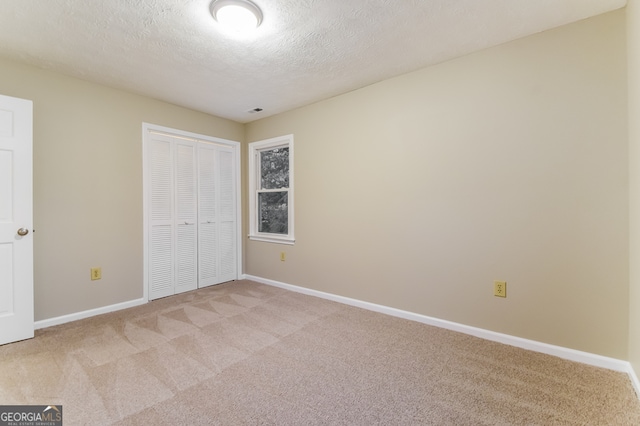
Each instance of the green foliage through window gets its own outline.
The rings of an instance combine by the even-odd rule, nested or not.
[[[260,181],[261,189],[272,189],[289,188],[289,147],[284,148],[277,148],[260,152],[260,169],[261,179]]]
[[[259,193],[258,207],[259,211],[259,232],[281,234],[287,235],[288,231],[288,192],[266,192],[264,193]]]

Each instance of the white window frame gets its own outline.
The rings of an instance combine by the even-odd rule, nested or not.
[[[249,238],[252,240],[292,245],[295,243],[294,232],[294,142],[293,135],[292,134],[249,143],[249,213]],[[258,205],[258,192],[260,188],[260,174],[258,157],[261,151],[289,147],[289,176],[288,201],[288,234],[276,234],[259,232],[257,207]]]

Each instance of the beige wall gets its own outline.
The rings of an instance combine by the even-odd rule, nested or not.
[[[12,62],[0,61],[0,94],[29,99],[34,102],[34,198],[35,320],[41,320],[141,298],[143,293],[142,141],[142,121],[238,141],[245,139],[243,125],[176,106]],[[102,266],[103,279],[91,282],[89,269],[94,266]]]
[[[622,359],[628,357],[628,198],[625,13],[618,11],[434,66],[303,108],[247,124],[248,142],[291,133],[295,134],[296,246],[249,242],[245,248],[246,273],[561,346]],[[508,299],[492,296],[493,280],[508,281]],[[279,261],[279,251],[287,251],[287,262]]]
[[[630,309],[629,358],[636,373],[640,375],[640,118],[640,0],[629,0],[627,7],[628,95],[629,138],[630,198]]]

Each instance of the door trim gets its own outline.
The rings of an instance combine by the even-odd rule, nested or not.
[[[236,189],[236,247],[237,251],[236,256],[236,280],[242,275],[242,253],[243,249],[242,242],[242,213],[241,209],[242,203],[241,190],[242,192],[241,177],[241,143],[236,141],[204,135],[143,122],[142,124],[143,176],[143,281],[143,300],[149,301],[149,283],[148,268],[149,264],[148,251],[148,226],[149,202],[148,161],[147,144],[149,134],[158,134],[196,142],[203,142],[226,147],[230,147],[235,151]]]

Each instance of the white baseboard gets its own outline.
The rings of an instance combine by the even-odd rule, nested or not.
[[[120,303],[80,312],[44,320],[36,321],[34,325],[34,329],[40,329],[52,326],[66,323],[98,315],[116,311],[141,305],[147,303],[146,299],[140,298],[142,299],[138,299]]]
[[[613,358],[544,343],[457,323],[367,302],[297,286],[255,276],[245,274],[244,279],[250,280],[300,293],[318,297],[369,310],[430,325],[513,346],[558,357],[569,360],[629,374],[637,394],[640,398],[640,382],[630,362]]]

